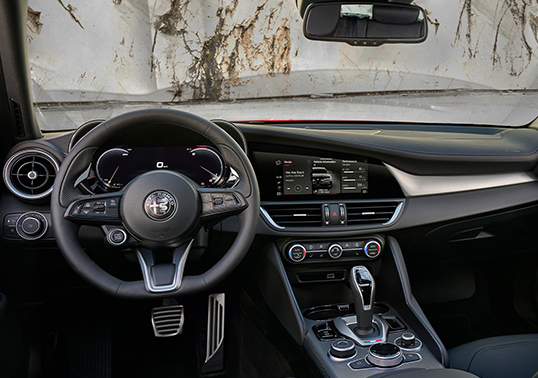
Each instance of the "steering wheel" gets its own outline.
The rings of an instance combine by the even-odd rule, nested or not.
[[[52,223],[58,247],[72,268],[85,280],[108,294],[122,298],[143,299],[178,296],[197,293],[207,290],[221,281],[237,266],[248,250],[254,238],[259,217],[260,197],[255,173],[247,157],[239,145],[225,132],[213,123],[189,113],[163,109],[154,109],[128,113],[108,120],[96,127],[80,140],[64,160],[56,178],[51,199],[51,209]],[[183,128],[198,133],[209,140],[218,148],[226,162],[239,174],[240,180],[237,186],[232,189],[202,188],[186,176],[170,170],[158,169],[139,175],[118,192],[99,195],[84,195],[75,189],[76,181],[89,166],[98,148],[119,133],[127,133],[135,126],[145,126],[150,131],[152,126]],[[142,271],[143,281],[124,281],[108,273],[95,263],[83,250],[78,239],[79,227],[84,224],[117,227],[133,242]],[[185,263],[195,235],[206,224],[224,219],[237,214],[240,221],[240,229],[233,244],[220,260],[202,275],[184,276]],[[161,263],[163,252],[172,250],[172,261]]]

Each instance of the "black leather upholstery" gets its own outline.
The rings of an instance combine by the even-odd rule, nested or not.
[[[451,364],[452,368],[458,369],[470,372],[482,378],[532,378],[538,370],[538,334],[527,334],[525,335],[514,335],[488,338],[476,341],[453,348],[449,352]]]

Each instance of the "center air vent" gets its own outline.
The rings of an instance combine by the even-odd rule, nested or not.
[[[262,213],[266,220],[276,228],[297,227],[322,227],[322,203],[264,203],[262,209]],[[347,226],[362,226],[381,225],[386,226],[394,221],[397,217],[402,207],[403,201],[362,201],[358,202],[347,202],[343,203],[346,209],[347,218],[346,221]]]
[[[319,227],[322,225],[321,204],[265,204],[263,207],[267,213],[276,225],[282,227]]]
[[[346,203],[347,211],[347,225],[362,225],[381,224],[388,223],[394,216],[398,207],[402,203],[398,201],[389,201],[385,202],[368,202]]]
[[[17,152],[9,158],[4,167],[3,175],[5,184],[12,193],[24,199],[33,200],[43,198],[51,193],[54,182],[59,166],[54,157],[46,151],[38,149],[28,149]]]

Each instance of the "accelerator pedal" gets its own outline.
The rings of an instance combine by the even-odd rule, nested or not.
[[[208,310],[207,321],[206,340],[205,350],[206,348],[205,360],[201,367],[201,374],[204,375],[215,373],[224,370],[224,347],[223,343],[224,339],[225,309],[225,294],[222,293],[208,295]]]

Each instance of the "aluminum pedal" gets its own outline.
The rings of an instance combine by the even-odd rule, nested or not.
[[[178,335],[182,333],[184,321],[184,310],[183,305],[174,305],[170,306],[157,307],[152,309],[152,321],[155,337],[170,337]]]
[[[208,299],[208,313],[207,334],[206,353],[205,364],[219,351],[224,339],[225,307],[225,293],[220,293],[218,294],[211,294]]]

